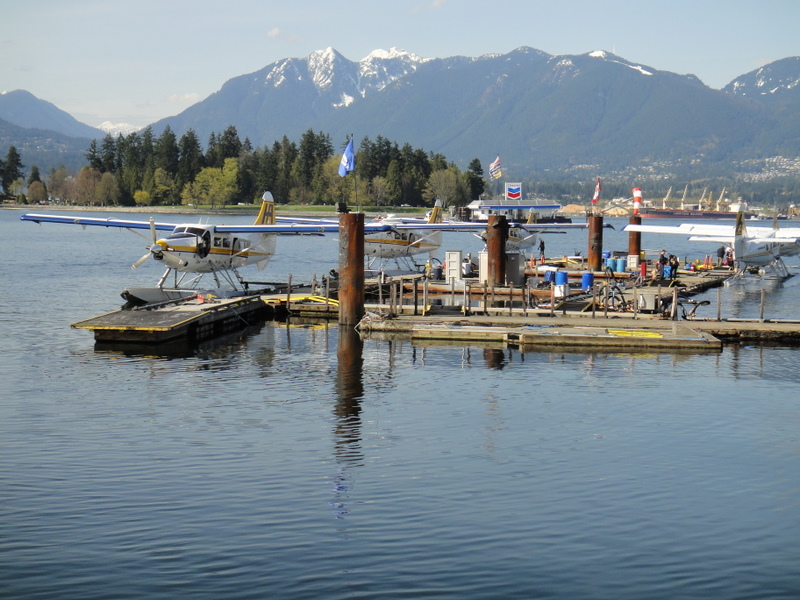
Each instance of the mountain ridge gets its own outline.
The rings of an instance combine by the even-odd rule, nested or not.
[[[149,125],[156,136],[168,125],[178,137],[192,128],[201,141],[232,126],[255,146],[269,145],[285,136],[294,140],[310,129],[328,133],[335,142],[355,133],[356,139],[383,137],[445,155],[451,161],[463,166],[476,157],[489,162],[497,153],[511,172],[569,172],[580,168],[601,171],[658,165],[669,170],[697,164],[735,171],[742,161],[778,155],[800,156],[800,57],[787,57],[738,77],[719,91],[708,87],[693,74],[676,74],[633,62],[603,50],[574,55],[553,55],[524,45],[506,54],[488,54],[477,57],[424,58],[396,48],[374,51],[360,61],[351,61],[332,48],[316,51],[304,58],[283,58],[258,70],[228,79],[217,91],[178,114]],[[11,120],[0,96],[0,119]]]

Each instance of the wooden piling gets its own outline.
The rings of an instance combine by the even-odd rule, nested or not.
[[[641,254],[641,232],[637,231],[629,231],[628,250],[628,264],[629,270],[636,271],[639,267],[639,262]],[[629,225],[641,225],[641,216],[635,215],[629,218]]]
[[[589,228],[588,268],[593,271],[602,271],[602,253],[603,231],[603,216],[592,215],[587,218]]]
[[[340,215],[339,228],[339,324],[355,326],[363,317],[365,313],[364,304],[365,300],[364,291],[364,213],[345,213]]]
[[[487,240],[488,270],[487,278],[489,283],[493,285],[505,285],[506,271],[505,248],[509,226],[505,215],[491,215],[488,217],[487,232]]]

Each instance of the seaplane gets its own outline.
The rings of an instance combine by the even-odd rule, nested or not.
[[[152,259],[167,267],[154,288],[128,288],[122,292],[123,298],[133,303],[150,303],[179,298],[197,293],[201,288],[220,296],[235,295],[247,290],[247,283],[237,270],[242,267],[254,265],[262,271],[276,251],[276,237],[280,235],[320,235],[338,231],[338,221],[322,221],[311,223],[278,223],[276,219],[275,204],[271,193],[265,191],[257,218],[252,225],[222,225],[191,223],[176,224],[156,221],[152,217],[147,221],[28,213],[21,216],[21,220],[39,223],[52,223],[121,228],[130,230],[150,242],[147,253],[132,264],[133,270]],[[203,275],[210,275],[216,283],[214,287],[200,288]],[[368,230],[389,231],[390,225],[373,225]],[[172,279],[170,287],[165,287],[171,275]],[[149,238],[140,232],[149,230]]]
[[[433,255],[440,249],[442,241],[442,232],[471,232],[485,242],[487,235],[487,222],[477,221],[443,220],[442,200],[436,200],[433,207],[424,218],[412,218],[390,213],[365,225],[364,251],[368,268],[373,268],[377,261],[381,260],[381,267],[385,267],[387,261],[394,260],[400,267],[400,262],[404,262],[406,267],[413,270],[420,266],[416,261],[416,256],[428,254],[427,263],[435,260]],[[510,222],[506,244],[507,251],[524,251],[538,243],[538,234],[546,231],[560,233],[569,228],[588,228],[588,223],[536,223],[535,213],[531,212],[526,222]],[[279,222],[319,223],[321,220],[310,218],[278,217]],[[374,227],[386,226],[388,229],[368,229]],[[328,223],[335,222],[322,220]]]
[[[627,225],[623,230],[647,233],[675,234],[688,236],[688,241],[711,242],[721,243],[732,247],[738,276],[747,273],[764,273],[768,270],[773,270],[781,278],[786,278],[791,276],[782,258],[800,255],[800,228],[790,228],[780,229],[776,219],[772,228],[764,227],[746,227],[744,212],[738,211],[734,225],[713,225],[685,223],[675,226],[641,225]]]
[[[540,223],[536,221],[537,214],[532,207],[525,223],[510,222],[506,242],[506,251],[519,251],[523,253],[537,245],[540,234],[565,233],[565,229],[588,229],[588,223],[556,222]],[[476,235],[486,243],[487,233],[485,229]],[[611,224],[605,223],[603,228],[614,228]]]

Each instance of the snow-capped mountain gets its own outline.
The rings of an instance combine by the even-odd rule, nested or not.
[[[121,135],[126,135],[140,130],[140,128],[127,123],[113,123],[109,121],[105,121],[98,126],[99,129],[115,138]]]
[[[476,157],[487,161],[502,153],[505,169],[566,171],[582,165],[605,170],[656,164],[714,164],[728,170],[733,161],[755,156],[800,156],[800,85],[800,57],[782,59],[738,78],[722,90],[710,89],[692,74],[676,74],[633,62],[602,50],[576,55],[553,55],[523,46],[511,52],[473,57],[425,58],[397,49],[377,50],[358,61],[350,61],[331,47],[302,58],[281,59],[255,72],[231,78],[218,91],[179,114],[152,124],[153,134],[158,136],[168,124],[178,137],[191,128],[203,142],[233,126],[241,139],[247,138],[253,146],[271,145],[285,136],[295,141],[309,129],[329,134],[336,145],[350,134],[375,140],[376,136],[442,154],[463,167]],[[25,103],[9,114],[0,95],[0,118],[19,126]]]
[[[800,93],[800,57],[788,57],[774,62],[736,78],[722,90],[726,92],[741,96],[758,97],[770,96],[777,97],[787,92]]]

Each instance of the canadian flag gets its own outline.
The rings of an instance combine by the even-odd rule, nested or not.
[[[601,190],[601,180],[598,176],[597,180],[593,198],[592,199],[592,204],[596,204],[598,201]]]

